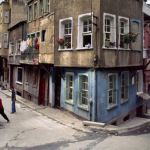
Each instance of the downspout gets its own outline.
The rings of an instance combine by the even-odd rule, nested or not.
[[[94,105],[95,109],[95,110],[94,114],[95,112],[94,117],[95,115],[94,120],[96,123],[97,119],[97,68],[96,70],[97,62],[97,21],[98,17],[94,15],[93,11],[92,10],[93,6],[92,5],[92,0],[91,1],[91,19],[94,18],[96,19],[96,23],[92,22],[92,26],[95,26],[96,28],[95,38],[96,40],[96,45],[94,51],[95,49],[94,54],[94,60],[93,58],[94,62],[94,68],[93,66],[94,72],[94,79],[95,81],[94,86],[95,84],[94,88],[95,92],[94,91],[95,96],[94,94],[93,96],[95,100],[95,107]],[[92,109],[92,102],[90,99],[90,120],[92,120],[92,111],[91,113]]]

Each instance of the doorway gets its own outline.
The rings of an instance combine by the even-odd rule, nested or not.
[[[45,76],[45,71],[41,69],[41,73],[40,86],[39,90],[40,89],[39,95],[40,93],[39,97],[40,99],[39,98],[39,102],[41,105],[45,105],[45,99],[44,101],[45,97],[45,81],[44,74]]]
[[[61,86],[61,69],[57,68],[56,70],[55,83],[55,107],[60,108],[60,100]]]

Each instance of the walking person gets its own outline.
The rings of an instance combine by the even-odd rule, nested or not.
[[[12,93],[12,110],[11,114],[16,112],[15,103],[16,99],[16,95],[14,89],[14,87],[11,87]]]
[[[1,97],[0,100],[0,113],[3,117],[3,118],[7,120],[8,123],[9,121],[9,120],[5,113],[4,112],[4,106],[3,108]]]

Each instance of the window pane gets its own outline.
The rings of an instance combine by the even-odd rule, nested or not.
[[[110,32],[110,26],[107,26],[107,32]]]
[[[110,40],[110,34],[108,33],[104,34],[106,35],[106,38]]]
[[[91,44],[91,35],[83,35],[83,47],[85,47],[85,45]]]
[[[109,76],[109,82],[112,82],[113,80],[113,76],[111,76],[113,75]]]
[[[69,23],[69,28],[71,28],[71,23]]]
[[[121,28],[121,33],[124,33],[124,28]]]
[[[112,95],[112,91],[113,90],[109,91],[109,97],[113,96]]]
[[[71,29],[69,29],[69,34],[71,34]]]
[[[107,20],[107,25],[110,25],[110,20]]]
[[[109,97],[109,103],[112,103],[113,102],[112,97]]]
[[[65,29],[65,34],[68,34],[68,29]]]
[[[65,28],[68,28],[68,24],[65,24]]]
[[[92,27],[89,27],[89,31],[92,31],[91,28]]]
[[[110,83],[109,85],[109,89],[113,89],[113,83]]]
[[[22,69],[18,68],[18,81],[21,82],[22,82]]]
[[[84,21],[84,26],[88,24],[88,22],[86,21]]]
[[[124,27],[124,22],[121,22],[121,27],[125,28]]]
[[[84,28],[83,32],[87,32],[88,31],[86,26],[85,28],[84,26]]]

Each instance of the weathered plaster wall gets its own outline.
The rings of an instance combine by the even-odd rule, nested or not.
[[[54,14],[52,14],[51,13],[53,13],[53,0],[50,1],[50,14],[50,15],[45,16],[46,14],[40,17],[38,17],[34,20],[28,23],[27,28],[27,34],[36,33],[34,32],[40,31],[40,35],[39,52],[39,63],[43,63],[54,64]],[[42,42],[41,41],[42,30],[46,30],[45,40],[46,41]],[[33,6],[34,1],[35,2],[34,0],[28,4]],[[39,9],[39,3],[37,3],[37,13]],[[45,6],[45,4],[42,5]]]
[[[29,99],[29,94],[31,97],[31,101],[32,101],[37,104],[39,104],[39,98],[38,100],[39,96],[39,90],[40,74],[40,68],[39,70],[38,66],[32,66],[26,65],[25,67],[24,82],[24,97],[28,99]],[[36,85],[31,84],[33,83],[33,67],[37,67],[36,81]],[[27,76],[27,66],[29,69],[29,73]],[[26,82],[26,79],[28,75],[28,82]]]
[[[113,67],[132,66],[143,65],[142,51],[143,41],[138,39],[141,42],[138,48],[141,52],[134,51],[134,49],[138,49],[137,48],[138,43],[135,47],[134,43],[132,46],[132,50],[129,51],[125,50],[121,50],[115,49],[111,50],[105,49],[102,48],[103,44],[103,18],[103,13],[109,13],[115,15],[116,15],[116,39],[116,45],[118,49],[118,35],[119,37],[118,30],[118,16],[126,17],[129,18],[129,31],[132,31],[131,20],[132,19],[140,20],[141,21],[139,25],[141,31],[140,36],[141,34],[141,39],[143,39],[143,20],[142,5],[143,1],[127,0],[126,1],[116,0],[115,2],[111,0],[101,0],[100,9],[100,40],[100,51],[98,52],[99,60],[99,66],[102,67]]]
[[[76,50],[77,46],[78,26],[78,15],[84,14],[87,13],[91,13],[91,0],[64,0],[66,1],[55,0],[55,40],[54,39],[55,45],[55,56],[54,60],[55,66],[61,66],[66,67],[64,66],[71,67],[93,67],[94,63],[94,52],[96,49],[96,28],[97,27],[93,26],[93,49],[89,50]],[[73,50],[67,51],[58,51],[59,47],[56,41],[59,37],[59,19],[70,18],[68,17],[73,17],[73,44]],[[94,0],[92,0],[93,4],[93,8],[92,11],[95,16],[99,16],[100,12],[100,1]],[[96,22],[95,18],[94,17],[94,22]],[[99,42],[99,37],[98,39],[98,44]]]
[[[144,100],[143,102],[142,99],[136,96],[136,74],[134,77],[134,84],[132,84],[132,77],[134,73],[134,69],[133,71],[129,71],[129,101],[126,102],[121,104],[121,76],[120,71],[111,70],[113,71],[109,72],[111,71],[98,71],[97,76],[97,95],[98,93],[97,98],[97,113],[98,121],[101,122],[105,122],[105,123],[118,117],[124,114],[133,110],[137,107],[143,104]],[[117,87],[118,87],[117,90],[118,91],[117,96],[117,104],[119,104],[115,107],[110,109],[107,109],[108,105],[108,74],[111,73],[116,73],[118,74]]]
[[[95,84],[94,76],[94,72],[90,71],[91,70],[81,69],[75,69],[63,68],[63,73],[62,75],[65,79],[64,81],[62,77],[61,80],[61,107],[63,107],[68,110],[73,112],[89,120],[90,120],[90,110],[92,115],[92,119],[94,122],[95,114],[95,96],[94,98],[95,89],[94,82]],[[91,100],[93,101],[92,106],[91,110],[90,108],[90,103],[88,103],[88,111],[80,108],[76,105],[78,105],[79,84],[79,73],[82,73],[87,75],[88,77],[88,95],[88,101]],[[66,79],[65,74],[67,72],[74,73],[73,94],[73,105],[69,104],[65,102],[66,94]]]
[[[9,26],[10,27],[11,27],[21,21],[27,20],[27,3],[26,5],[27,0],[10,0],[11,14],[11,22]]]

